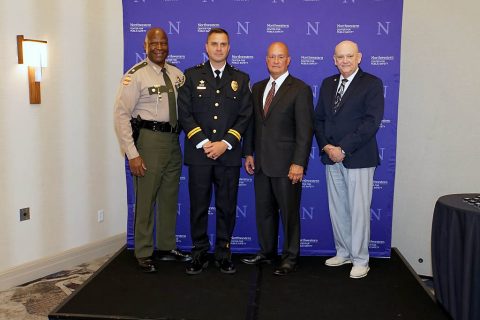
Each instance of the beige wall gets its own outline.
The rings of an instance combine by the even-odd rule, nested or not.
[[[126,216],[125,187],[122,162],[112,127],[112,106],[117,84],[122,72],[123,48],[121,0],[17,0],[0,2],[0,64],[2,68],[0,79],[0,149],[2,153],[0,164],[0,271],[106,238],[124,231]],[[480,4],[473,0],[462,0],[457,2],[428,0],[422,1],[404,0],[397,164],[393,233],[393,245],[399,248],[419,274],[430,274],[430,232],[433,209],[436,199],[443,194],[480,191],[478,164],[480,159],[479,103],[473,93],[480,86],[478,56],[480,46],[476,14],[480,11]],[[25,69],[17,64],[15,38],[17,34],[49,41],[49,67],[45,71],[42,86],[42,105],[29,105]],[[29,206],[32,211],[31,221],[19,223],[17,209]],[[96,215],[99,209],[105,209],[105,221],[98,224]]]
[[[480,105],[477,94],[480,87],[480,67],[478,63],[480,50],[478,15],[480,11],[480,2],[472,0],[464,0],[453,2],[444,0],[438,1],[432,0],[422,1],[404,0],[404,7],[398,135],[397,163],[393,220],[393,245],[399,248],[419,274],[431,274],[430,244],[431,224],[435,201],[442,195],[454,193],[480,192]],[[419,257],[423,259],[423,263],[418,262]]]
[[[122,14],[121,0],[100,0],[15,0],[0,2],[0,64],[2,68],[0,79],[0,160],[0,271],[53,255],[125,232],[126,211],[126,195],[122,159],[114,133],[112,120],[113,100],[122,72],[123,56]],[[42,85],[42,105],[30,105],[27,79],[25,67],[17,64],[16,34],[22,34],[27,38],[48,40],[49,67],[45,69]],[[31,207],[31,220],[19,223],[18,209],[24,207]],[[104,223],[97,223],[97,212],[100,208],[106,211]]]

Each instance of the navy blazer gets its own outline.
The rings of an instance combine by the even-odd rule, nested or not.
[[[318,103],[315,112],[315,134],[320,151],[321,160],[325,164],[335,164],[322,149],[328,144],[341,147],[346,156],[342,164],[347,168],[360,168],[375,167],[380,164],[376,135],[383,118],[384,108],[384,94],[382,81],[377,77],[359,69],[356,75],[344,93],[337,112],[333,114],[333,107],[340,76],[339,74],[324,79],[320,91]]]
[[[268,111],[267,115],[264,115],[263,106],[263,96],[269,78],[256,83],[252,89],[252,96],[253,114],[252,121],[245,136],[244,155],[255,155],[255,172],[262,170],[265,175],[271,177],[287,177],[291,164],[296,164],[304,167],[304,172],[306,172],[313,136],[313,95],[310,87],[301,80],[289,75],[285,80],[274,97]]]

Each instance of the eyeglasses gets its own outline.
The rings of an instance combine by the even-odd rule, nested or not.
[[[266,57],[268,58],[266,59],[273,60],[277,59],[281,61],[282,61],[288,58],[288,56],[286,55],[271,55]]]
[[[346,60],[349,61],[355,60],[353,59],[357,56],[354,54],[348,54],[346,55],[335,55],[335,59],[338,61]]]

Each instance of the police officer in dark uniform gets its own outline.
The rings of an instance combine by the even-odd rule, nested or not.
[[[210,247],[208,233],[208,212],[212,194],[212,185],[215,192],[216,222],[215,261],[221,272],[231,274],[236,272],[231,256],[230,243],[235,224],[238,187],[242,154],[241,141],[252,114],[250,99],[249,75],[227,64],[226,60],[230,49],[228,32],[219,28],[210,29],[205,47],[209,57],[209,61],[185,71],[186,82],[179,90],[178,101],[179,119],[185,132],[184,161],[189,168],[190,217],[192,244],[192,260],[187,264],[186,274],[198,274],[208,266],[207,252]]]

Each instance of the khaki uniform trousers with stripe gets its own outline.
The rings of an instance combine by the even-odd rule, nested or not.
[[[176,248],[176,222],[178,203],[179,183],[182,167],[182,157],[179,142],[179,135],[175,133],[156,132],[146,129],[141,129],[137,144],[137,149],[145,164],[147,169],[144,177],[134,177],[134,182],[136,198],[135,213],[135,256],[139,258],[152,256],[154,249],[153,229],[155,224],[156,230],[156,249],[161,250],[170,250]]]

